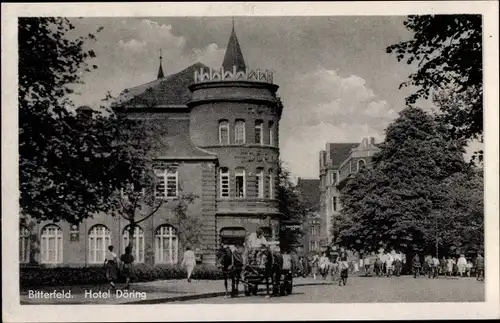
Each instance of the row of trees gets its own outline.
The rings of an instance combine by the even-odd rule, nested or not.
[[[407,97],[407,107],[385,131],[385,142],[380,145],[380,152],[373,156],[373,168],[356,174],[343,188],[341,200],[344,207],[340,215],[333,220],[336,225],[333,232],[338,242],[344,243],[368,250],[382,247],[394,247],[406,251],[432,251],[451,252],[455,249],[474,252],[484,248],[483,174],[481,169],[484,151],[478,150],[469,164],[465,162],[463,156],[467,144],[474,140],[483,141],[482,19],[480,15],[427,15],[423,16],[409,16],[404,24],[413,34],[413,39],[387,47],[387,52],[396,54],[398,61],[404,61],[408,64],[417,63],[417,71],[409,76],[409,80],[402,83],[400,87],[415,86],[419,89]],[[432,99],[437,109],[430,114],[414,106],[419,99]]]
[[[441,125],[434,117],[418,108],[408,107],[401,112],[399,117],[386,129],[386,139],[379,147],[381,151],[373,156],[372,167],[354,175],[341,190],[341,200],[343,207],[340,215],[334,219],[336,225],[334,234],[338,242],[364,249],[395,248],[407,251],[435,251],[437,242],[441,251],[446,253],[455,248],[470,251],[477,251],[483,249],[483,183],[482,170],[471,163],[466,163],[463,157],[464,145],[450,139],[444,135]]]

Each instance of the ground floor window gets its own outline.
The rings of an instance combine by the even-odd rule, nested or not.
[[[41,252],[41,263],[51,264],[56,263],[62,263],[62,259],[63,251],[62,252],[63,241],[62,230],[58,226],[54,225],[47,225],[42,229],[41,236],[41,246],[40,244]]]
[[[132,244],[132,254],[134,257],[134,262],[140,263],[144,263],[144,232],[142,228],[138,226],[135,226]],[[125,248],[129,245],[130,241],[129,226],[124,228],[123,235],[123,252],[125,252]]]
[[[105,259],[106,252],[108,247],[111,243],[111,232],[106,226],[102,225],[94,225],[89,231],[89,263],[103,263]]]
[[[30,259],[30,232],[25,226],[21,226],[20,230],[19,243],[19,259],[20,263],[28,263]]]
[[[176,264],[178,261],[178,237],[174,228],[170,225],[164,225],[159,227],[156,231],[155,236],[155,263],[163,263]]]

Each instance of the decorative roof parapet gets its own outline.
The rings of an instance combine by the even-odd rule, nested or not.
[[[222,67],[219,71],[211,68],[206,69],[202,68],[194,72],[194,82],[197,83],[213,82],[234,81],[249,81],[267,83],[273,84],[273,78],[274,72],[269,70],[251,69],[247,68],[243,71],[238,71],[235,65],[232,70],[226,70]]]

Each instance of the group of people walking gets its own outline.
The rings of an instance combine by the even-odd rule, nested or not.
[[[125,284],[124,288],[129,290],[132,270],[132,265],[134,261],[134,257],[132,254],[132,250],[131,246],[127,246],[124,253],[118,259],[117,255],[114,251],[114,246],[110,245],[106,254],[104,262],[105,273],[107,281],[113,289],[116,288],[115,282],[117,281],[120,274],[125,280]],[[186,268],[187,274],[187,281],[191,283],[191,277],[196,264],[196,258],[194,253],[188,245],[183,256],[181,266]]]
[[[440,275],[449,276],[471,277],[474,272],[478,280],[484,279],[484,257],[479,253],[478,253],[474,262],[470,259],[467,259],[463,253],[458,257],[442,257],[440,261],[436,256],[426,255],[421,263],[419,255],[415,255],[412,261],[412,269],[415,277],[421,274],[428,276],[430,278],[435,278]]]

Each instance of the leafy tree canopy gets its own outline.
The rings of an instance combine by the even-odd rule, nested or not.
[[[408,64],[417,63],[418,71],[409,75],[409,80],[402,83],[400,87],[411,85],[419,88],[416,92],[407,97],[407,104],[413,104],[420,98],[428,99],[435,95],[442,96],[439,100],[443,102],[443,95],[450,101],[446,104],[438,104],[442,120],[450,126],[450,133],[454,138],[463,139],[482,139],[483,127],[483,106],[482,102],[483,88],[482,47],[482,19],[480,15],[414,15],[408,17],[404,24],[408,30],[413,31],[413,39],[389,46],[387,52],[396,54],[398,61],[404,61]]]
[[[341,190],[341,199],[343,207],[340,218],[336,219],[338,223],[338,242],[356,245],[356,240],[360,240],[365,250],[377,249],[381,246],[399,248],[403,250],[420,249],[429,245],[432,241],[431,237],[434,232],[435,212],[440,212],[447,217],[454,217],[451,208],[444,209],[443,205],[458,193],[452,188],[457,185],[454,178],[462,176],[468,176],[471,172],[470,165],[466,164],[463,158],[463,143],[448,140],[440,125],[432,116],[418,108],[407,107],[386,130],[386,141],[379,145],[380,151],[373,156],[373,168],[361,172],[352,177]],[[444,187],[443,183],[454,183]]]
[[[23,213],[40,220],[55,220],[64,219],[72,222],[76,222],[108,207],[108,198],[114,191],[112,180],[108,173],[110,160],[104,151],[108,145],[110,136],[105,126],[107,122],[104,117],[86,118],[76,117],[70,110],[72,103],[68,96],[73,93],[71,86],[81,82],[82,73],[98,67],[94,65],[90,66],[89,62],[95,55],[94,51],[85,49],[85,42],[96,38],[92,33],[85,37],[71,37],[70,32],[74,27],[67,18],[37,17],[35,18],[20,18],[18,25],[19,55],[19,149],[20,205]]]

